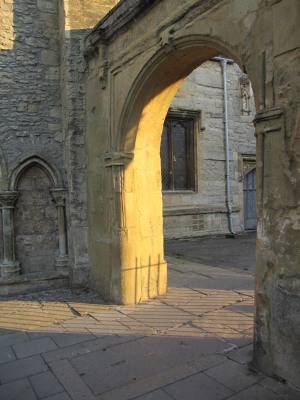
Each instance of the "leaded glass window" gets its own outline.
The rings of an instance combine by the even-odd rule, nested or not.
[[[187,112],[172,112],[167,115],[164,125],[162,134],[160,154],[161,158],[162,188],[163,191],[174,191],[195,190],[194,142],[195,130],[195,115]]]

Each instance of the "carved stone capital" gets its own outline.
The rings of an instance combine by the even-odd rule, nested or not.
[[[0,192],[0,207],[3,208],[14,208],[14,204],[18,198],[19,196],[18,192],[12,191],[9,191],[5,192]]]
[[[105,165],[106,167],[119,166],[123,166],[127,164],[132,160],[134,155],[133,152],[124,152],[120,151],[122,152],[116,152],[106,153],[105,158]]]
[[[253,122],[256,129],[256,134],[265,134],[275,132],[277,132],[281,130],[283,126],[284,108],[280,106],[276,107],[268,108],[262,110],[257,113]]]
[[[58,206],[64,207],[65,205],[66,198],[67,194],[67,190],[58,188],[59,189],[51,189],[50,192],[54,202],[55,202],[56,207],[60,207]]]

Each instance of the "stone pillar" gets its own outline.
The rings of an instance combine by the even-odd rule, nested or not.
[[[256,257],[256,308],[254,338],[254,365],[269,376],[279,377],[300,386],[300,330],[299,326],[300,316],[300,280],[299,261],[300,225],[298,175],[291,172],[295,164],[291,162],[291,151],[287,151],[288,125],[295,126],[288,109],[280,106],[263,109],[257,114],[254,122],[256,127],[257,141],[257,213],[258,219]]]
[[[18,193],[13,191],[8,191],[6,192],[0,192],[0,202],[2,213],[3,244],[3,260],[0,265],[2,278],[11,278],[20,274],[20,264],[15,258],[14,233],[13,220],[13,216],[14,204],[18,197]]]
[[[57,210],[58,229],[59,235],[59,256],[55,263],[55,266],[58,271],[64,273],[67,271],[68,263],[68,257],[67,234],[65,213],[65,207],[66,195],[67,193],[65,189],[54,189],[50,191],[53,199],[55,203]]]
[[[97,239],[97,245],[91,246],[91,285],[106,298],[119,304],[133,304],[141,302],[165,293],[167,288],[167,265],[163,256],[162,214],[161,201],[161,190],[156,190],[153,195],[152,188],[152,182],[144,172],[137,170],[141,163],[137,160],[134,167],[133,153],[123,151],[106,154],[105,159],[105,170],[107,194],[107,200],[104,204],[105,210],[101,224],[102,229],[108,227],[107,231],[101,235],[96,229],[91,231],[90,237]],[[90,228],[96,228],[94,219],[90,221]],[[135,190],[137,185],[144,185],[139,191]],[[136,177],[140,172],[139,180],[135,181]],[[151,224],[149,215],[154,217]],[[144,153],[139,156],[145,158]],[[161,180],[155,179],[159,184]],[[147,214],[144,210],[146,206]]]

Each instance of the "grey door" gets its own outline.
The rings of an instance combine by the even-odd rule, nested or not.
[[[256,169],[254,169],[245,175],[243,182],[244,204],[244,226],[245,230],[256,229]]]

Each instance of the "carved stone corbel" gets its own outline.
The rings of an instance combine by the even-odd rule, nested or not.
[[[161,48],[162,47],[165,45],[168,45],[171,49],[173,51],[177,50],[176,49],[174,43],[174,35],[175,31],[173,28],[169,28],[160,33]]]
[[[133,152],[129,152],[123,151],[125,152],[120,151],[120,152],[107,152],[104,158],[105,162],[105,167],[122,166],[126,165],[127,164],[132,160],[134,155]]]
[[[103,66],[99,69],[98,77],[101,84],[101,88],[104,89],[107,87],[108,79],[108,75],[109,63],[110,62],[106,61]]]

